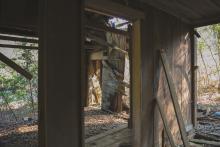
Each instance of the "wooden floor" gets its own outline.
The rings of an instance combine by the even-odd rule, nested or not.
[[[112,130],[106,132],[102,134],[89,138],[85,140],[85,147],[119,147],[120,144],[126,144],[130,143],[131,137],[131,130],[126,127],[128,126],[122,126],[122,127]]]

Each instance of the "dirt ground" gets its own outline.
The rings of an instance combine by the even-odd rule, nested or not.
[[[38,145],[38,124],[37,120],[32,119],[24,121],[19,119],[17,122],[13,121],[9,122],[9,121],[0,120],[0,147],[37,147]],[[85,139],[99,134],[104,132],[121,126],[127,124],[129,115],[124,112],[119,114],[116,114],[101,110],[101,108],[100,107],[96,107],[92,106],[94,107],[89,107],[85,108],[84,112],[85,118]]]
[[[110,130],[124,125],[128,123],[128,118],[129,118],[128,114],[125,113],[127,112],[121,112],[123,113],[116,114],[101,110],[101,108],[99,107],[94,107],[90,106],[92,107],[86,107],[84,112],[85,118],[85,138],[88,138],[93,136],[104,132]]]

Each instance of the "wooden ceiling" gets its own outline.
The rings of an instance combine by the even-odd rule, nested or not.
[[[220,23],[220,0],[135,0],[137,1],[141,1],[159,9],[164,11],[181,19],[187,23],[193,25],[196,27],[212,24],[216,23]],[[39,9],[38,4],[38,0],[18,0],[20,1],[12,0],[0,0],[0,31],[2,26],[6,26],[8,27],[16,25],[16,26],[30,29],[36,31],[38,27],[38,13]],[[126,11],[126,9],[122,10]],[[101,4],[104,2],[100,3]]]
[[[216,23],[220,23],[220,0],[140,0],[152,6],[162,10],[181,19],[186,22],[195,26],[196,27],[212,24]]]

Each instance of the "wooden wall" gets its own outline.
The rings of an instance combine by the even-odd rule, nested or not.
[[[81,1],[66,0],[65,2],[50,0],[41,0],[40,23],[40,81],[39,85],[40,109],[40,142],[42,147],[55,147],[66,146],[70,147],[77,146],[81,146],[81,109],[81,90],[79,85],[81,84],[81,48],[80,50],[81,42],[81,18]],[[142,9],[145,13],[146,17],[141,23],[141,36],[142,49],[141,56],[142,89],[141,98],[141,117],[136,121],[140,121],[140,142],[135,143],[135,147],[150,147],[161,146],[162,140],[162,125],[161,120],[157,112],[154,120],[155,104],[154,97],[158,94],[165,107],[165,111],[169,120],[172,131],[175,136],[176,142],[180,142],[178,129],[173,112],[170,96],[164,76],[159,63],[158,54],[159,49],[165,49],[171,66],[173,77],[175,82],[180,103],[184,117],[185,123],[187,125],[191,124],[191,97],[190,93],[191,85],[190,81],[191,77],[190,41],[185,41],[185,35],[192,29],[188,25],[183,23],[174,17],[154,8],[141,4]],[[23,26],[35,24],[31,20],[23,24],[18,24]],[[1,12],[1,19],[10,19],[3,16]],[[11,20],[16,20],[13,13]],[[16,23],[9,20],[6,21],[12,24]],[[24,22],[30,19],[23,17]],[[29,14],[19,14],[22,16]],[[159,82],[158,87],[156,82]]]
[[[39,1],[37,0],[21,0],[17,1],[11,0],[0,0],[0,26],[12,27],[13,26],[31,29],[33,29],[36,31],[38,27],[37,28],[38,21],[38,17]]]
[[[191,57],[190,40],[185,40],[185,36],[191,31],[190,27],[179,20],[178,19],[152,7],[144,6],[143,10],[144,10],[146,15],[146,19],[142,21],[142,41],[142,108],[142,137],[141,146],[162,146],[162,135],[163,125],[158,111],[155,111],[155,104],[154,97],[158,95],[165,108],[165,112],[169,121],[170,128],[175,136],[176,143],[181,143],[180,139],[181,140],[177,123],[174,113],[173,106],[171,100],[170,95],[164,73],[161,67],[161,63],[159,62],[158,51],[160,49],[165,49],[167,54],[178,97],[179,97],[179,102],[185,122],[185,126],[192,124],[191,117]],[[155,112],[155,116],[153,117],[154,112]]]

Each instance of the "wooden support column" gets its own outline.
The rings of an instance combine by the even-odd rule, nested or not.
[[[197,115],[196,117],[197,111],[197,71],[196,73],[197,67],[197,59],[196,42],[196,37],[194,35],[194,29],[192,29],[190,33],[191,47],[191,84],[192,82],[191,90],[192,108],[192,125],[193,123],[194,127],[196,127],[197,121]]]
[[[40,118],[39,135],[40,147],[82,147],[81,131],[81,79],[81,0],[67,0],[63,1],[47,0],[40,0],[39,12],[40,22],[40,34],[39,38],[40,42],[39,59],[39,106]]]
[[[131,87],[132,93],[131,92],[133,106],[132,109],[132,126],[133,144],[131,144],[135,147],[137,147],[141,146],[141,122],[142,118],[141,117],[141,91],[142,93],[141,84],[141,37],[141,31],[140,20],[133,22],[133,28],[132,37],[133,35],[132,43],[132,47],[131,52],[132,56],[131,67],[131,79],[132,83]]]

